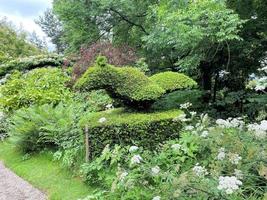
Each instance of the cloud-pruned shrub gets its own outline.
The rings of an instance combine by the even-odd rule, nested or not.
[[[181,89],[190,88],[196,85],[195,81],[185,75],[178,73],[168,73],[166,72],[150,78],[138,69],[131,67],[126,67],[120,68],[107,64],[105,57],[98,57],[98,58],[94,67],[90,67],[86,72],[77,82],[75,86],[78,89],[82,91],[87,91],[100,89],[104,89],[108,91],[111,95],[111,96],[122,100],[124,104],[129,105],[132,107],[148,107],[167,92]],[[165,80],[165,74],[169,76],[166,79],[170,78],[169,80]]]

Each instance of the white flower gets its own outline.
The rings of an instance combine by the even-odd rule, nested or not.
[[[216,124],[220,127],[225,128],[239,128],[241,129],[243,127],[244,123],[241,119],[242,118],[228,118],[227,120],[219,119],[216,120]]]
[[[237,165],[238,164],[241,159],[242,161],[242,157],[241,157],[237,154],[232,154],[228,155],[231,157],[229,159],[231,163]]]
[[[222,78],[226,75],[230,74],[230,72],[225,71],[227,70],[222,70],[220,71],[219,72],[219,77]]]
[[[189,113],[191,114],[192,118],[193,117],[198,113],[193,111]]]
[[[141,156],[139,155],[134,155],[131,159],[131,164],[140,164],[142,161],[143,160]]]
[[[187,119],[185,114],[180,114],[180,115],[174,118],[173,121],[175,122],[180,121],[185,122],[190,120],[191,119]]]
[[[190,126],[186,126],[185,129],[186,130],[193,130],[194,128],[194,126],[188,125]]]
[[[120,174],[119,179],[121,181],[123,181],[126,177],[128,174],[128,172],[124,172]]]
[[[242,185],[242,182],[239,180],[234,176],[228,177],[230,176],[224,176],[226,177],[220,176],[219,179],[219,184],[217,188],[220,190],[222,190],[226,192],[226,194],[231,194],[236,190],[238,190],[240,185]]]
[[[129,152],[134,152],[138,150],[139,148],[136,146],[132,146],[129,148]]]
[[[209,132],[207,131],[203,131],[200,136],[204,138],[206,138],[209,134]]]
[[[159,196],[155,196],[155,198],[154,196],[152,200],[160,200],[162,198]]]
[[[243,175],[244,176],[241,170],[235,169],[234,171],[234,175],[239,179],[243,179]]]
[[[109,104],[107,105],[106,106],[107,111],[108,110],[113,108],[113,104]]]
[[[256,124],[250,124],[247,126],[248,130],[254,132],[254,133],[256,137],[256,138],[261,139],[265,138],[267,135],[267,120],[264,120],[259,123],[261,124],[254,123]]]
[[[158,166],[153,167],[151,170],[153,176],[154,174],[154,176],[159,174],[160,170],[160,167]]]
[[[217,159],[220,160],[221,160],[225,159],[226,155],[225,153],[225,149],[224,148],[220,148],[219,151],[218,156],[217,154]]]
[[[170,147],[173,149],[176,151],[177,151],[181,149],[181,145],[179,144],[174,144]]]
[[[192,106],[192,103],[188,102],[187,103],[181,104],[180,107],[182,109],[187,109]]]
[[[99,123],[103,123],[107,121],[108,120],[104,117],[100,118],[98,121]]]
[[[208,174],[207,168],[206,170],[205,167],[199,166],[199,163],[197,163],[193,168],[194,173],[198,176],[204,176]]]

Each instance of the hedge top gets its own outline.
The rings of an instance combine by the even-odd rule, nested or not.
[[[181,110],[172,110],[161,112],[142,113],[140,112],[128,112],[124,109],[122,108],[118,108],[116,109],[99,112],[93,113],[89,113],[82,118],[80,122],[80,126],[83,127],[87,126],[92,128],[95,127],[126,124],[130,125],[142,123],[147,123],[155,121],[169,120],[173,119],[183,113]]]
[[[148,105],[154,102],[166,93],[180,89],[191,88],[195,87],[197,85],[195,81],[183,74],[172,72],[166,72],[157,74],[149,78],[142,72],[136,68],[130,67],[117,67],[107,64],[105,58],[99,57],[96,62],[94,66],[89,68],[85,73],[77,82],[74,87],[82,91],[87,91],[100,89],[104,89],[108,91],[111,96],[117,98],[121,100],[127,105],[131,104],[138,105]]]

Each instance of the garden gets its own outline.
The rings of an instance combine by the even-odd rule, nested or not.
[[[27,33],[17,29],[5,19],[0,19],[0,160],[10,169],[46,194],[52,200],[190,200],[267,200],[267,194],[267,2],[263,0],[249,0],[245,1],[231,0],[198,0],[192,1],[170,0],[150,0],[142,1],[120,0],[98,0],[86,1],[54,0],[52,8],[48,10],[36,21],[51,40],[55,47],[53,53],[39,41],[28,40]]]

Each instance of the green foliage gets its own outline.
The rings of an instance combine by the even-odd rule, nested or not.
[[[153,6],[149,15],[148,20],[154,23],[150,30],[150,34],[144,37],[145,44],[153,53],[161,55],[169,52],[168,58],[174,61],[177,65],[183,69],[191,69],[200,65],[201,61],[206,61],[212,59],[212,56],[217,53],[216,48],[212,49],[213,45],[223,44],[225,42],[233,40],[240,40],[238,33],[243,22],[233,11],[227,8],[224,1],[212,1],[208,0],[196,1],[182,1],[173,0],[169,1],[162,1],[157,5]]]
[[[79,159],[81,159],[83,148],[83,141],[82,130],[77,127],[78,118],[81,112],[79,105],[70,104],[64,105],[61,103],[55,107],[47,104],[40,106],[34,106],[16,111],[10,121],[9,132],[11,138],[19,149],[26,153],[40,152],[46,148],[51,148],[58,151],[56,154],[56,158],[61,159],[62,157],[63,162],[66,166],[70,167],[78,163]]]
[[[56,54],[53,54],[49,55],[42,55],[32,56],[21,58],[17,58],[4,63],[0,65],[0,77],[5,75],[9,73],[14,70],[23,71],[31,70],[36,68],[49,67],[59,67],[63,65],[64,58],[61,56]]]
[[[161,97],[164,93],[180,89],[191,88],[196,85],[196,82],[185,75],[177,73],[171,72],[166,72],[161,74],[155,75],[149,78],[142,72],[138,69],[131,67],[126,67],[120,68],[116,67],[106,64],[105,59],[102,64],[103,57],[98,58],[94,67],[89,68],[83,76],[76,83],[75,87],[83,91],[88,91],[98,89],[106,89],[111,96],[117,98],[121,100],[127,105],[134,105],[138,107],[144,106],[145,107],[149,105],[153,102]]]
[[[98,89],[105,89],[114,97],[118,96],[120,99],[130,101],[128,102],[135,101],[152,101],[160,97],[164,92],[164,90],[147,78],[144,73],[135,68],[128,67],[118,68],[110,65],[103,67],[97,67],[99,66],[89,68],[83,76],[77,82],[75,87],[83,91],[93,90]]]
[[[190,125],[186,123],[179,137],[166,142],[156,150],[148,151],[142,148],[146,146],[119,146],[111,147],[107,145],[100,156],[96,158],[91,162],[83,166],[82,170],[87,181],[100,184],[105,187],[105,191],[95,193],[90,195],[91,198],[104,199],[177,199],[185,200],[198,199],[259,200],[263,199],[267,192],[266,181],[267,166],[266,163],[266,132],[260,132],[266,130],[267,121],[262,121],[261,129],[258,125],[246,124],[240,119],[234,119],[211,121],[205,114],[198,118],[188,118]],[[221,180],[228,177],[230,179],[223,184]]]
[[[150,81],[151,80],[159,85],[160,87],[169,92],[176,91],[174,90],[189,88],[187,89],[193,88],[197,86],[197,83],[193,80],[187,76],[183,74],[174,72],[162,72],[164,73],[159,73],[154,75],[150,77]]]
[[[4,113],[0,111],[0,141],[2,141],[8,136],[7,133],[8,122],[8,118]]]
[[[0,45],[1,43],[0,50],[0,64],[1,64],[11,59],[17,58],[23,56],[27,56],[39,54],[42,52],[32,44],[30,44],[26,39],[27,35],[25,32],[16,30],[16,28],[4,18],[5,19],[0,19]]]
[[[0,103],[1,107],[7,111],[11,111],[16,110],[20,108],[29,106],[35,104],[40,104],[38,105],[49,103],[57,104],[61,101],[67,101],[72,98],[72,93],[64,86],[69,79],[62,71],[61,69],[51,68],[41,68],[39,69],[35,69],[25,74],[18,72],[13,73],[7,80],[5,84],[0,87]]]
[[[177,137],[181,128],[181,124],[173,121],[172,119],[183,113],[179,110],[174,110],[163,112],[148,113],[128,112],[123,109],[115,109],[102,112],[94,113],[90,113],[81,119],[80,124],[83,128],[88,125],[89,131],[91,149],[92,156],[98,155],[107,144],[112,144],[110,145],[119,144],[123,145],[132,144],[136,144],[144,146],[149,149],[153,149],[160,143],[164,141],[169,138]]]

